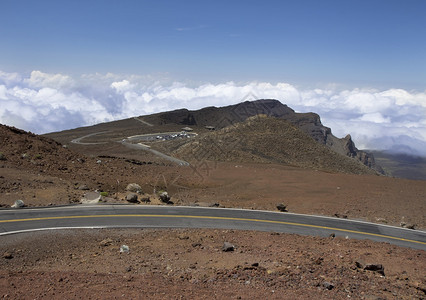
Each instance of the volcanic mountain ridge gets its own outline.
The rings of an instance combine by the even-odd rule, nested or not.
[[[264,115],[286,120],[299,128],[319,143],[327,146],[335,152],[354,158],[369,167],[380,173],[384,173],[380,166],[376,165],[373,155],[364,151],[357,149],[350,135],[340,139],[333,135],[330,128],[322,125],[319,114],[313,113],[297,113],[291,108],[277,100],[273,99],[262,99],[254,101],[247,101],[236,104],[223,107],[208,107],[198,110],[192,111],[184,109],[150,115],[143,118],[153,124],[161,125],[170,124],[177,124],[191,126],[207,126],[210,128],[221,129],[231,125],[245,121],[247,118],[259,115]]]

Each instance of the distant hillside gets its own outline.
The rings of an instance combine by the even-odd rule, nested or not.
[[[385,171],[387,175],[395,177],[410,179],[422,180],[426,180],[426,158],[422,157],[406,155],[407,154],[394,154],[381,151],[371,151],[374,155],[378,163],[382,166]]]
[[[157,125],[174,124],[178,124],[190,126],[211,126],[217,129],[221,129],[233,124],[245,121],[247,118],[261,114],[286,120],[293,124],[309,135],[319,143],[327,146],[334,151],[340,154],[348,156],[356,159],[367,166],[383,174],[383,170],[375,163],[374,156],[358,149],[353,142],[350,135],[340,139],[336,137],[332,134],[331,129],[322,125],[319,115],[314,113],[297,113],[291,108],[277,100],[269,99],[263,99],[255,101],[248,101],[224,107],[209,107],[194,111],[182,109],[145,116],[144,119],[149,122]]]
[[[373,170],[346,156],[337,153],[316,141],[297,127],[285,120],[261,115],[249,118],[245,122],[226,127],[220,130],[204,134],[194,139],[175,150],[174,155],[178,156],[189,161],[205,160],[243,162],[276,163],[281,163],[306,168],[318,169],[327,171],[360,174],[376,174]]]

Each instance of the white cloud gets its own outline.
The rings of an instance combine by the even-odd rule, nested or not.
[[[426,156],[426,92],[412,92],[400,89],[392,89],[381,91],[369,89],[340,90],[335,86],[331,85],[323,89],[301,89],[287,83],[250,82],[243,84],[228,82],[217,84],[206,83],[194,87],[182,82],[172,82],[167,74],[160,74],[144,76],[135,75],[103,74],[86,74],[76,77],[60,74],[50,74],[35,70],[29,74],[8,73],[0,71],[0,122],[15,126],[38,133],[56,131],[124,118],[180,108],[197,109],[208,106],[222,106],[238,103],[251,94],[261,98],[277,99],[299,112],[317,112],[325,125],[331,127],[334,134],[339,137],[351,134],[359,148],[388,149],[401,149]]]
[[[28,86],[34,88],[38,88],[49,87],[59,89],[68,87],[72,87],[74,80],[70,77],[66,75],[58,74],[52,74],[44,73],[40,71],[32,71],[29,78],[24,79],[24,82],[28,84]]]

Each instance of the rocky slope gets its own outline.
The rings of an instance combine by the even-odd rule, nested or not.
[[[262,115],[247,118],[244,122],[215,131],[200,136],[178,148],[173,154],[189,161],[200,160],[244,162],[277,163],[307,168],[338,172],[360,174],[374,174],[375,172],[357,161],[335,152],[317,142],[311,137],[289,122],[285,120]]]

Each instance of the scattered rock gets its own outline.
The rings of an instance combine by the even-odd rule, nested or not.
[[[235,250],[235,246],[232,244],[228,242],[224,242],[222,249],[222,251],[227,252],[231,252]]]
[[[376,272],[382,275],[386,275],[384,273],[384,269],[383,265],[379,264],[367,264],[364,266],[364,270],[368,270]]]
[[[168,194],[167,192],[162,192],[159,196],[160,200],[165,203],[169,203],[169,202],[171,198]]]
[[[219,207],[219,203],[215,202],[217,203],[213,203],[208,206],[210,207]]]
[[[276,207],[279,211],[283,212],[287,212],[288,210],[286,209],[287,207],[288,206],[282,203],[278,204]]]
[[[255,267],[259,267],[259,263],[257,262],[256,262],[251,265],[251,266]]]
[[[415,230],[417,226],[417,224],[407,224],[406,227],[407,229],[411,229]]]
[[[347,215],[338,213],[335,213],[334,216],[338,218],[342,218],[346,219],[349,217]]]
[[[324,285],[322,286],[329,290],[331,290],[335,287],[334,286],[332,283],[328,282],[325,282],[321,285]]]
[[[321,257],[320,257],[315,260],[315,264],[320,265],[321,265],[324,259]]]
[[[138,199],[138,195],[135,193],[130,193],[132,194],[128,194],[126,197],[126,201],[130,202],[131,203],[139,203]]]
[[[89,190],[90,189],[86,184],[82,184],[77,188],[80,190]]]
[[[335,238],[336,234],[335,236],[335,233],[332,233],[328,236],[331,238]]]
[[[201,245],[201,243],[192,243],[192,247],[196,248],[194,247],[200,247]]]
[[[376,221],[379,222],[387,224],[389,222],[384,218],[376,218]]]
[[[113,240],[109,238],[102,240],[99,244],[99,245],[104,247],[109,246],[113,243]]]
[[[120,253],[129,253],[130,249],[129,246],[126,245],[122,245],[120,248]]]
[[[144,192],[142,192],[142,188],[139,184],[133,183],[131,183],[127,185],[126,190],[130,192],[138,193],[140,194]]]
[[[103,162],[101,160],[97,160],[96,162],[97,164],[101,164]]]
[[[12,206],[10,207],[15,208],[22,208],[26,206],[23,200],[16,200]]]
[[[13,258],[13,254],[9,252],[5,252],[3,256],[5,259],[12,259]]]

